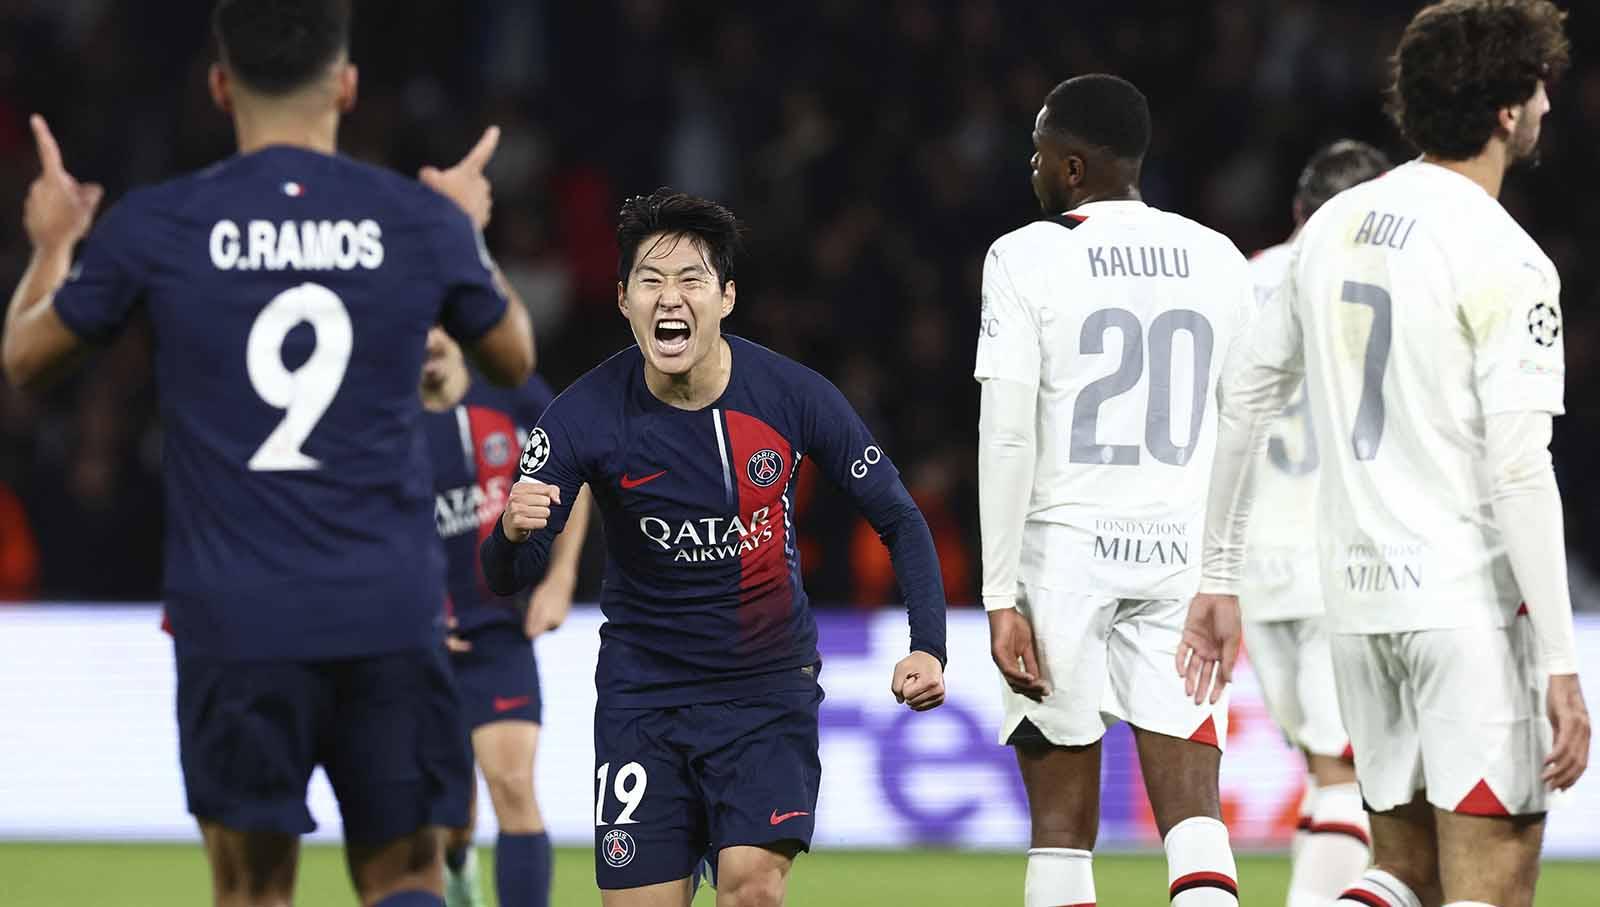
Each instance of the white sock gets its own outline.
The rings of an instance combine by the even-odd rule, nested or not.
[[[1406,884],[1392,874],[1376,867],[1368,870],[1340,896],[1336,903],[1341,907],[1349,905],[1361,905],[1365,907],[1421,907],[1420,899]]]
[[[1307,840],[1293,864],[1288,907],[1322,907],[1330,904],[1358,878],[1370,863],[1370,825],[1356,783],[1347,783],[1322,788],[1318,796]]]
[[[1028,851],[1028,859],[1025,883],[1025,907],[1095,907],[1095,893],[1092,870],[1092,855],[1091,851],[1063,848],[1033,848]]]
[[[1169,831],[1164,840],[1168,866],[1169,890],[1172,907],[1238,907],[1237,873],[1226,826],[1220,821],[1207,817],[1191,817],[1177,824]]]
[[[1302,850],[1309,837],[1309,829],[1312,822],[1315,805],[1319,789],[1316,780],[1308,775],[1299,807],[1297,823],[1291,846],[1291,862],[1298,862]]]

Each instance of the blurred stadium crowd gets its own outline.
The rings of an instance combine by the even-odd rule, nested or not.
[[[952,602],[974,602],[978,580],[975,459],[977,387],[970,377],[983,253],[996,236],[1038,215],[1028,184],[1029,130],[1044,94],[1064,76],[1098,70],[1126,75],[1149,95],[1157,129],[1143,184],[1146,200],[1223,230],[1247,253],[1287,237],[1295,174],[1312,149],[1342,135],[1367,139],[1402,159],[1409,153],[1380,110],[1387,56],[1416,4],[1389,0],[1129,0],[1072,4],[967,0],[828,0],[791,4],[705,0],[360,0],[353,57],[361,68],[361,102],[340,136],[346,153],[405,171],[455,160],[490,121],[506,129],[491,171],[497,202],[488,242],[533,311],[542,373],[559,388],[631,340],[615,308],[614,217],[622,198],[666,184],[727,202],[749,224],[749,252],[738,275],[740,305],[727,328],[804,361],[838,382],[898,463],[937,536]],[[35,109],[49,116],[74,174],[106,184],[111,196],[231,154],[232,133],[205,93],[208,0],[0,0],[0,213],[0,273],[14,281],[26,260],[19,201],[37,166],[24,118]],[[40,398],[0,385],[0,598],[147,599],[159,596],[161,518],[160,437],[146,342],[135,334],[100,352],[97,366]],[[1600,487],[1585,464],[1599,435],[1600,169],[1600,7],[1571,2],[1574,71],[1554,90],[1539,169],[1512,178],[1503,200],[1560,267],[1568,332],[1568,414],[1557,422],[1556,450],[1580,608],[1600,606],[1583,564],[1600,564]],[[891,600],[894,582],[880,545],[842,497],[803,479],[800,523],[808,587],[815,601],[868,604]],[[580,597],[597,594],[598,564],[586,563]]]

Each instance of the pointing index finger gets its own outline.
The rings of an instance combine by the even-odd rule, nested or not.
[[[496,126],[489,126],[485,131],[480,139],[462,160],[461,165],[465,166],[481,172],[495,152],[500,136],[500,128]]]
[[[43,117],[34,113],[30,118],[30,125],[34,136],[41,165],[45,172],[53,174],[64,174],[65,170],[59,147]]]

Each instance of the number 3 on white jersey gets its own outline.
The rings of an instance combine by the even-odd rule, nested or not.
[[[246,367],[252,386],[263,401],[286,414],[247,463],[252,471],[287,471],[319,469],[322,464],[300,449],[332,402],[342,384],[353,345],[353,328],[347,309],[339,297],[323,285],[307,282],[278,293],[257,315],[247,339]],[[308,360],[292,373],[283,364],[282,347],[289,332],[303,322],[310,324],[315,331],[315,345]]]

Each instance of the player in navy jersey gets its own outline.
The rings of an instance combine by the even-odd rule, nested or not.
[[[532,339],[520,304],[509,304],[479,238],[491,201],[482,167],[494,147],[494,131],[456,168],[424,172],[425,185],[335,154],[338,120],[355,102],[356,72],[348,60],[349,4],[335,0],[222,0],[212,19],[222,58],[209,75],[212,97],[234,120],[240,153],[196,174],[130,193],[97,224],[74,265],[73,248],[88,231],[101,191],[72,179],[42,118],[32,121],[44,171],[31,188],[23,216],[34,254],[7,312],[3,360],[13,384],[37,385],[86,345],[110,338],[134,318],[147,318],[153,329],[164,438],[166,513],[164,596],[174,635],[180,753],[189,807],[204,832],[217,904],[286,904],[291,899],[300,835],[313,828],[304,793],[313,767],[323,765],[339,799],[353,880],[364,905],[440,905],[443,880],[438,828],[465,822],[467,761],[459,704],[442,643],[443,566],[432,517],[432,486],[417,385],[427,332],[438,323],[471,349],[488,377],[519,385],[532,370]]]
[[[477,547],[499,518],[517,472],[518,450],[554,394],[538,375],[516,390],[491,386],[469,368],[457,343],[437,327],[429,334],[421,388],[435,488],[435,521],[446,555],[451,660],[463,702],[463,715],[474,755],[483,772],[499,826],[495,855],[496,886],[499,904],[538,907],[549,904],[551,853],[534,794],[533,770],[541,713],[540,683],[529,640],[562,624],[570,608],[587,520],[586,491],[552,550],[550,569],[531,597],[502,597],[488,589],[481,574]],[[446,845],[448,907],[474,907],[483,903],[476,875],[471,826],[453,830]]]
[[[688,904],[691,870],[709,850],[720,882],[719,900],[755,905],[781,904],[794,855],[810,848],[820,774],[818,755],[819,658],[814,618],[801,585],[791,495],[801,457],[809,457],[856,502],[888,546],[910,616],[910,654],[894,667],[890,690],[914,710],[930,709],[943,702],[944,594],[931,533],[890,461],[841,393],[821,375],[755,344],[720,331],[735,302],[733,266],[741,229],[729,210],[705,200],[663,190],[625,203],[619,225],[619,306],[637,342],[579,379],[550,406],[526,444],[505,514],[481,547],[485,575],[494,591],[506,594],[540,580],[581,485],[588,484],[601,511],[608,553],[595,725],[597,878],[607,906]]]

